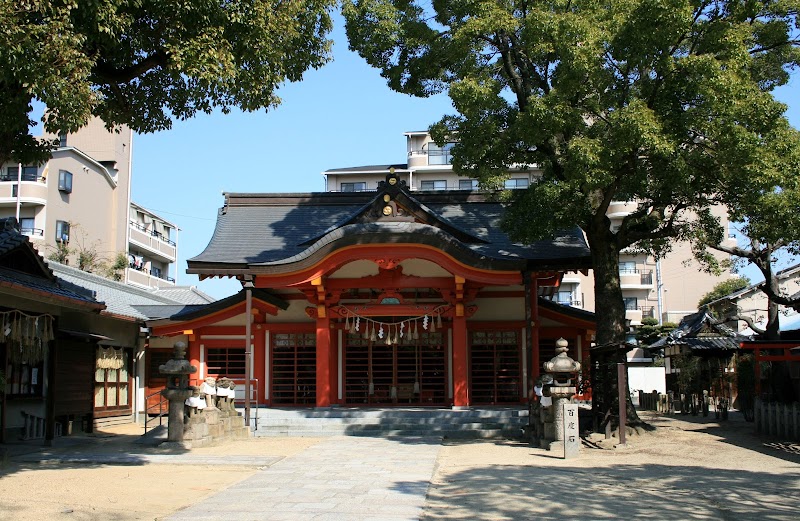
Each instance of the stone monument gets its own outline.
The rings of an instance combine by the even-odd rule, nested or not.
[[[580,444],[579,438],[574,436],[574,432],[578,431],[577,407],[570,407],[570,399],[578,392],[573,382],[582,365],[567,355],[568,349],[568,342],[563,338],[559,338],[556,342],[556,356],[543,364],[543,369],[553,377],[552,383],[543,389],[543,395],[552,398],[552,415],[548,420],[552,419],[552,423],[546,422],[544,427],[545,437],[550,443],[550,449],[557,445],[565,445],[565,457],[575,456]],[[565,438],[565,428],[570,431],[570,439]],[[574,424],[568,425],[573,420]]]
[[[186,344],[182,342],[176,342],[173,348],[173,358],[159,367],[159,371],[167,377],[167,384],[165,389],[160,392],[169,402],[168,417],[168,442],[182,442],[184,438],[185,421],[184,406],[186,400],[192,396],[194,391],[189,385],[189,375],[196,372],[197,368],[189,363],[185,358]]]

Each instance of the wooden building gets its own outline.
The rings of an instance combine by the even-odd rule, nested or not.
[[[555,341],[562,336],[569,341],[571,357],[583,359],[594,336],[594,314],[548,301],[566,272],[588,270],[590,262],[589,250],[579,229],[565,231],[553,239],[526,245],[515,243],[500,229],[503,206],[488,194],[469,191],[409,191],[402,180],[391,172],[374,192],[292,194],[227,194],[207,249],[188,262],[188,272],[204,277],[237,277],[245,286],[239,294],[206,306],[188,306],[166,319],[147,322],[153,335],[148,352],[148,392],[162,385],[156,369],[178,337],[188,342],[191,362],[199,368],[197,379],[223,375],[244,382],[247,353],[247,316],[250,322],[251,368],[251,398],[269,406],[374,406],[407,405],[456,406],[517,404],[525,401],[543,362],[553,356]]]

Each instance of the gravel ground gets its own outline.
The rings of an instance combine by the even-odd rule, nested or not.
[[[755,436],[753,425],[745,423],[734,413],[729,421],[718,422],[712,418],[645,416],[657,430],[628,438],[627,448],[612,448],[613,443],[594,438],[584,445],[579,459],[563,460],[557,451],[552,452],[509,441],[443,441],[429,490],[423,519],[641,519],[800,520],[800,445]],[[117,520],[158,519],[195,503],[256,473],[259,467],[242,464],[242,456],[260,456],[259,461],[286,459],[321,441],[317,438],[259,438],[191,450],[147,448],[136,443],[138,426],[123,426],[83,439],[59,440],[58,447],[41,453],[41,447],[12,447],[8,460],[0,465],[0,520]],[[195,457],[200,461],[217,460],[217,464],[167,464],[142,461],[122,465],[57,461],[23,462],[25,449],[49,456],[120,454],[162,455],[167,454]]]

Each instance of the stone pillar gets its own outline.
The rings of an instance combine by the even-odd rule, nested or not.
[[[552,425],[545,424],[545,433],[546,441],[551,441],[551,448],[555,444],[562,445],[564,441],[564,407],[576,393],[576,388],[572,383],[572,379],[580,370],[580,363],[567,356],[568,342],[561,337],[556,343],[556,356],[543,364],[544,370],[552,376],[553,383],[546,387],[544,394],[552,398]]]

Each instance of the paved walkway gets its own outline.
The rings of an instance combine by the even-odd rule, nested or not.
[[[442,443],[437,439],[405,439],[401,441],[381,438],[333,437],[282,460],[235,485],[167,518],[171,521],[189,520],[193,521],[226,519],[249,520],[332,520],[369,521],[418,520],[422,514],[427,491],[434,472],[435,462]]]

